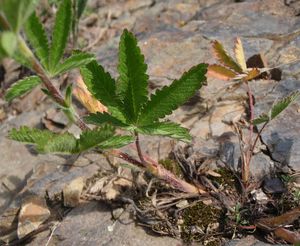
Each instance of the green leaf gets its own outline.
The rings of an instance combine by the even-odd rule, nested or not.
[[[104,71],[103,67],[96,62],[97,61],[93,61],[81,69],[81,74],[86,85],[91,94],[104,105],[107,107],[111,115],[123,122],[126,122],[125,117],[123,113],[120,108],[120,102],[116,95],[116,87],[114,79],[110,75],[110,74]]]
[[[112,147],[123,146],[133,141],[133,137],[129,136],[114,136],[114,128],[107,126],[105,127],[86,131],[81,134],[79,139],[76,139],[71,133],[56,134],[50,131],[46,130],[33,129],[26,127],[22,127],[18,130],[13,128],[9,133],[9,138],[14,140],[31,144],[36,145],[37,151],[45,153],[68,153],[70,154],[79,153],[95,147],[111,148]]]
[[[26,23],[25,26],[25,30],[26,36],[35,52],[36,55],[43,66],[46,70],[48,67],[49,52],[49,48],[48,39],[45,30],[36,14],[34,12],[29,18]]]
[[[73,69],[81,67],[86,65],[95,59],[94,55],[82,52],[80,52],[72,55],[68,58],[61,64],[57,67],[57,69],[53,72],[55,76],[56,75],[61,74]]]
[[[177,139],[187,142],[191,142],[191,137],[189,133],[188,129],[182,127],[178,124],[171,122],[157,122],[155,123],[137,128],[137,131],[143,134],[150,135],[157,135],[166,136]]]
[[[274,119],[275,118],[282,112],[293,102],[299,97],[300,93],[299,91],[294,91],[289,95],[283,98],[272,106],[272,107],[268,114],[265,113],[260,115],[259,117],[253,120],[253,124],[256,125],[263,123],[268,122]]]
[[[151,100],[146,103],[138,120],[138,123],[140,126],[152,123],[160,118],[162,118],[169,114],[178,107],[187,101],[191,97],[192,97],[195,93],[202,85],[206,80],[205,76],[207,69],[207,64],[200,64],[190,69],[187,73],[186,71],[179,80],[175,80],[170,86],[166,86],[161,89],[156,91],[156,93],[151,96]]]
[[[129,126],[118,119],[114,117],[107,113],[99,113],[99,112],[95,114],[91,114],[85,117],[84,118],[85,122],[90,124],[99,125],[106,124],[104,123],[110,124],[116,127],[127,127]]]
[[[62,1],[56,15],[55,22],[53,30],[51,46],[50,50],[49,65],[49,70],[50,70],[52,74],[56,69],[57,66],[60,66],[59,62],[64,52],[64,50],[66,46],[69,34],[71,25],[72,11],[71,0],[62,0]]]
[[[45,131],[37,129],[31,128],[24,126],[23,126],[19,128],[21,129],[15,129],[15,128],[10,131],[8,137],[11,139],[21,142],[33,144],[39,143],[43,143],[52,138],[55,134],[50,131]]]
[[[72,103],[72,84],[71,84],[67,86],[65,94],[65,99],[66,105],[68,108],[71,107]]]
[[[34,88],[41,83],[41,81],[39,77],[35,76],[31,76],[18,81],[8,90],[5,96],[5,98],[7,101],[11,101],[15,98],[21,96],[30,91]]]
[[[269,121],[270,120],[268,115],[264,113],[260,115],[259,116],[251,122],[253,123],[251,124],[256,125],[261,124]]]
[[[4,31],[3,33],[2,31],[0,38],[0,42],[1,48],[6,54],[7,55],[11,57],[13,56],[17,47],[17,37],[15,33],[10,31]]]
[[[137,41],[134,35],[125,29],[121,37],[119,48],[119,62],[118,69],[120,77],[118,83],[118,93],[124,102],[124,109],[126,112],[126,114],[132,122],[136,122],[141,109],[147,100],[148,100],[147,95],[148,94],[147,89],[148,75],[146,74],[147,66],[144,61],[144,57],[141,53],[140,49],[137,44]]]
[[[270,115],[271,115],[271,119],[273,119],[275,118],[283,111],[293,102],[299,97],[300,93],[299,91],[294,91],[289,95],[285,97],[279,101],[274,105],[272,107]]]
[[[213,50],[215,55],[219,62],[223,64],[223,65],[228,67],[232,69],[238,73],[242,73],[243,71],[239,64],[234,61],[227,53],[224,49],[221,43],[215,40],[214,42],[213,40]]]
[[[116,135],[99,144],[98,147],[100,147],[102,149],[111,149],[120,148],[129,144],[130,142],[131,144],[134,140],[134,137],[132,136],[124,136]]]
[[[3,12],[5,17],[9,24],[11,28],[15,33],[19,32],[22,26],[26,21],[27,19],[32,13],[35,9],[39,0],[1,0],[0,5],[0,11]]]
[[[88,0],[77,0],[77,19],[81,19],[80,18],[84,11]]]
[[[114,135],[114,128],[107,126],[106,127],[100,128],[93,130],[84,131],[80,136],[79,143],[79,147],[81,151],[83,151],[89,149],[98,145],[102,142],[108,139]]]

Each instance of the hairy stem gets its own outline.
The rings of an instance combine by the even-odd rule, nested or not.
[[[139,136],[138,132],[135,131],[135,137],[136,135],[135,143],[137,151],[139,157],[141,162],[144,163],[145,163],[145,160],[142,153],[139,141]]]

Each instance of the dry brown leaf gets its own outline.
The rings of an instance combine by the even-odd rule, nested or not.
[[[296,243],[300,243],[300,234],[298,232],[294,232],[281,227],[274,230],[274,233],[276,237],[283,239],[287,242],[292,244],[295,245]]]
[[[238,73],[242,73],[243,71],[241,67],[236,63],[232,57],[228,55],[226,51],[224,49],[221,43],[216,40],[212,42],[213,52],[214,55],[219,62],[225,66],[233,70]]]
[[[234,71],[230,70],[230,69],[220,65],[214,64],[208,66],[208,70],[207,75],[213,77],[223,80],[227,80],[227,81],[232,79],[236,77],[237,75]]]
[[[249,81],[256,78],[257,77],[261,74],[260,70],[256,68],[254,68],[248,72],[246,76],[247,77],[242,78],[246,81]]]
[[[47,206],[44,198],[43,198],[35,196],[28,198],[22,205],[20,211],[18,219],[18,227],[17,232],[19,240],[28,234],[34,231],[44,222],[49,218],[50,214],[50,212]]]
[[[94,98],[88,90],[85,84],[80,76],[79,76],[77,80],[77,84],[75,88],[73,89],[73,93],[78,100],[84,105],[89,112],[93,113],[100,112],[100,113],[107,112],[107,108],[102,104]]]
[[[240,38],[236,38],[235,42],[235,46],[234,51],[237,62],[239,64],[243,71],[244,73],[247,69],[247,68],[244,52],[243,46]]]

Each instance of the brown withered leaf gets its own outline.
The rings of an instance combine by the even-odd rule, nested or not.
[[[247,68],[244,52],[243,46],[240,38],[236,38],[235,43],[234,51],[237,62],[240,66],[244,72],[248,69]]]
[[[228,54],[224,49],[221,43],[216,40],[212,42],[213,53],[216,58],[220,63],[229,68],[233,70],[238,73],[242,73],[243,71],[241,67],[236,63],[232,57],[228,55]]]
[[[107,108],[92,96],[90,92],[88,90],[85,84],[80,76],[78,76],[77,81],[76,87],[73,89],[73,93],[77,99],[81,102],[88,111],[92,113],[101,112],[99,113],[107,112]]]
[[[300,234],[298,232],[294,232],[281,227],[274,230],[274,235],[277,237],[282,239],[291,244],[295,245],[296,243],[300,243]]]
[[[223,80],[227,80],[227,81],[232,79],[236,77],[237,75],[234,71],[230,70],[230,69],[220,65],[214,64],[208,66],[208,70],[207,75],[209,76]]]
[[[18,219],[18,226],[17,230],[18,238],[20,239],[27,235],[28,234],[34,231],[44,222],[49,218],[50,214],[50,212],[46,204],[46,203],[45,199],[37,196],[33,196],[31,197],[30,197],[22,204]]]
[[[256,226],[262,229],[269,231],[276,229],[276,228],[284,226],[290,224],[294,221],[298,219],[300,216],[300,207],[298,207],[294,209],[283,214],[279,216],[268,218],[263,218],[256,221]]]
[[[255,68],[254,68],[252,69],[251,69],[243,79],[245,80],[243,81],[249,81],[254,79],[260,75],[261,73],[259,69]]]

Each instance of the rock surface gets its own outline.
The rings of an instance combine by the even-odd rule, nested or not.
[[[273,0],[251,0],[239,2],[231,0],[187,1],[155,1],[151,0],[103,1],[90,0],[89,6],[96,14],[97,25],[88,25],[83,28],[91,41],[100,37],[100,41],[93,47],[101,64],[116,77],[117,73],[117,49],[120,34],[125,27],[137,34],[139,43],[146,60],[150,77],[150,89],[154,90],[170,83],[193,65],[203,62],[214,63],[209,49],[211,40],[218,39],[229,49],[233,46],[234,37],[240,36],[243,42],[247,58],[262,51],[265,55],[270,67],[279,66],[283,71],[283,80],[278,82],[267,80],[258,81],[251,83],[256,103],[255,115],[267,111],[275,100],[300,87],[300,63],[294,61],[300,57],[300,21],[296,15],[299,11],[299,7],[291,1]],[[71,167],[64,165],[73,159],[50,155],[37,155],[29,148],[21,144],[6,139],[7,132],[10,128],[22,125],[33,126],[40,125],[46,109],[34,110],[22,113],[14,119],[7,120],[0,126],[0,213],[9,208],[14,214],[25,195],[31,193],[44,197],[46,190],[51,199],[61,192],[66,184],[79,177],[89,178],[98,172],[99,166],[103,169],[108,168],[107,162],[97,156],[80,157],[77,161],[78,166]],[[101,202],[92,202],[72,210],[56,228],[48,245],[180,245],[179,241],[170,238],[154,237],[147,234],[143,230],[132,223],[127,225],[112,221],[110,211]],[[236,120],[244,113],[245,100],[245,92],[243,88],[232,92],[223,90],[224,82],[209,78],[208,84],[188,103],[168,117],[190,128],[197,142],[204,142],[213,136],[217,138],[225,132],[233,132],[232,127],[227,123]],[[253,159],[251,169],[254,176],[262,176],[268,174],[275,165],[283,169],[288,167],[300,172],[299,105],[296,103],[270,124],[262,134],[262,142],[266,144],[272,159],[261,153],[256,154]],[[143,138],[143,146],[145,152],[155,159],[162,159],[166,157],[174,145],[174,141],[158,138]],[[237,142],[223,144],[224,160],[237,169],[239,156]],[[231,241],[228,245],[266,245],[250,236],[244,239]],[[30,245],[44,245],[49,237],[49,231],[38,235]],[[212,148],[215,154],[215,141]]]

